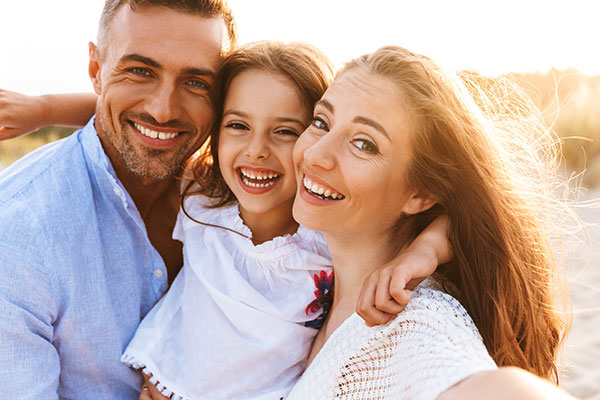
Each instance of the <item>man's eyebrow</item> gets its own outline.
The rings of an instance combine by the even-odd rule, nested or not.
[[[382,125],[375,121],[369,118],[361,116],[358,116],[353,119],[353,123],[358,123],[370,126],[377,130],[381,133],[389,140],[390,138],[389,134],[386,131]]]
[[[140,62],[152,67],[157,68],[162,68],[162,65],[150,58],[137,54],[128,54],[126,55],[121,57],[119,61],[119,62],[134,61]]]
[[[181,72],[188,75],[207,76],[213,78],[216,76],[216,72],[209,69],[191,67],[189,68],[184,68]]]
[[[140,62],[154,68],[161,69],[162,65],[156,61],[151,58],[137,54],[128,54],[120,58],[120,62],[133,61]],[[216,72],[209,69],[198,68],[194,67],[183,68],[182,73],[189,75],[207,76],[213,78],[216,76]]]

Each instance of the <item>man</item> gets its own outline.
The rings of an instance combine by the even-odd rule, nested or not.
[[[107,0],[100,23],[97,46],[90,44],[89,74],[98,99],[95,118],[69,138],[46,146],[14,164],[0,175],[0,306],[0,397],[27,399],[137,399],[142,377],[118,361],[140,320],[167,288],[167,276],[173,278],[182,265],[181,244],[170,239],[178,208],[179,182],[176,178],[184,162],[204,142],[215,120],[212,101],[216,75],[224,52],[236,39],[231,13],[223,0],[170,1],[166,0]]]

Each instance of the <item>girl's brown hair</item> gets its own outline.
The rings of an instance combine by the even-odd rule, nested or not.
[[[505,101],[493,103],[474,85],[467,86],[451,75],[444,72],[431,60],[402,48],[389,46],[355,60],[344,67],[339,74],[359,67],[394,83],[411,119],[411,160],[405,176],[408,185],[422,194],[437,201],[436,209],[417,215],[411,227],[423,226],[434,211],[447,214],[450,222],[449,237],[454,253],[454,261],[438,269],[437,277],[457,289],[456,295],[465,307],[479,329],[489,353],[499,366],[517,366],[543,377],[557,379],[556,354],[566,329],[556,310],[553,286],[556,263],[551,249],[547,222],[552,208],[551,193],[546,190],[548,161],[553,161],[551,148],[557,141],[544,142],[550,132],[536,123],[536,113],[523,98],[508,105]],[[550,143],[543,151],[538,151],[541,143]],[[538,150],[531,150],[531,144],[538,145]]]
[[[313,46],[303,43],[291,43],[287,44],[269,41],[261,41],[248,44],[237,48],[224,59],[217,81],[220,85],[217,89],[216,110],[218,116],[222,115],[225,97],[233,79],[241,73],[250,70],[259,70],[284,76],[296,85],[307,108],[312,111],[314,105],[321,97],[330,84],[333,78],[333,67],[325,55]],[[219,207],[234,203],[236,199],[224,180],[218,166],[219,121],[217,121],[208,142],[192,162],[192,168],[196,189],[193,194],[199,193],[213,199],[213,207]]]

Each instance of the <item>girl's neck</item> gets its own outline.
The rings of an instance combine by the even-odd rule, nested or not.
[[[262,213],[253,213],[246,210],[240,205],[240,216],[244,223],[252,233],[252,242],[256,245],[263,243],[279,236],[296,233],[299,225],[292,217],[292,199],[289,204],[285,203],[278,207]]]

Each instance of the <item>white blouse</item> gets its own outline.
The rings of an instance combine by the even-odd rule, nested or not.
[[[144,319],[122,357],[122,361],[153,376],[153,381],[163,393],[176,399],[278,399],[286,395],[303,371],[317,329],[312,327],[322,318],[320,305],[332,279],[331,260],[324,240],[319,233],[300,226],[296,234],[280,237],[256,246],[249,239],[227,230],[199,224],[186,217],[180,210],[173,236],[184,243],[184,265],[166,295],[158,302]],[[238,205],[214,209],[204,208],[209,201],[200,195],[185,199],[185,209],[195,220],[232,229],[251,237],[251,232],[240,219]]]
[[[442,291],[430,277],[414,291],[413,296],[403,312],[386,325],[369,328],[357,314],[353,314],[334,331],[285,400],[338,399],[434,399],[451,386],[476,372],[496,369],[496,365],[489,355],[477,329],[467,312],[457,300]]]

